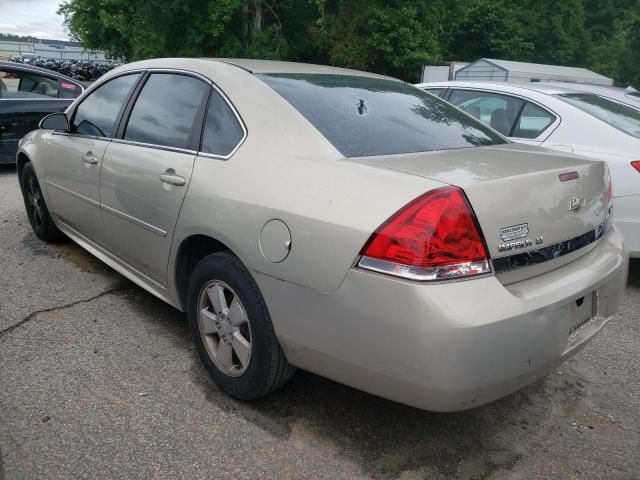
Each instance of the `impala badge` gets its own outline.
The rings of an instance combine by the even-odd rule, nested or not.
[[[507,227],[505,227],[500,229],[500,237],[504,243],[505,242],[520,238],[526,237],[529,233],[528,223],[521,224]]]
[[[585,204],[586,202],[585,198],[577,196],[573,197],[569,203],[569,211],[577,211],[581,209]]]

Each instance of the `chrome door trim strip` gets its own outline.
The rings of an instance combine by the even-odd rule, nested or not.
[[[74,197],[84,201],[100,209],[100,203],[90,198],[84,196],[78,193],[57,184],[49,180],[45,180],[47,185],[53,187],[62,191]]]
[[[143,221],[127,214],[104,204],[102,204],[101,208],[121,218],[144,228],[153,233],[163,237],[167,237],[167,232],[161,229]]]
[[[609,219],[600,224],[593,229],[587,232],[572,238],[544,247],[524,252],[492,259],[493,270],[497,274],[503,273],[535,265],[558,258],[576,251],[593,243],[602,237],[609,229]]]
[[[71,234],[73,240],[79,243],[81,247],[85,248],[104,262],[124,275],[131,280],[137,283],[135,278],[131,278],[127,273],[133,273],[148,283],[160,290],[166,290],[166,286],[142,272],[100,245],[79,232],[61,219],[58,218],[59,226],[67,235]],[[149,290],[148,286],[143,284],[142,287],[148,290],[155,295],[171,304],[167,297],[154,290]]]
[[[160,150],[173,152],[190,154],[195,156],[197,153],[197,151],[193,150],[154,144],[150,144],[142,142],[139,142],[122,139],[112,138],[110,142],[115,143],[143,147]]]

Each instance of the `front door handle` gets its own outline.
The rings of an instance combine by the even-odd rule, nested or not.
[[[179,176],[174,173],[176,172],[171,169],[163,174],[159,175],[159,178],[161,182],[177,186],[184,186],[186,182],[184,177]]]
[[[94,156],[93,156],[91,152],[89,152],[81,158],[85,164],[92,165],[94,165],[98,163],[98,159]]]

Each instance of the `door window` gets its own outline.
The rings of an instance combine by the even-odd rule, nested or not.
[[[509,136],[519,112],[525,102],[514,97],[486,92],[467,90],[453,90],[449,98],[449,101],[460,108],[506,136]]]
[[[224,99],[216,90],[212,90],[212,94],[206,118],[202,147],[203,152],[222,156],[226,156],[230,154],[240,142],[244,136],[244,132],[236,116],[230,107]]]
[[[102,85],[88,95],[77,108],[72,123],[72,132],[86,135],[102,137],[112,137],[115,132],[115,123],[131,90],[140,74],[131,74],[118,77]]]
[[[519,118],[515,130],[511,136],[516,138],[533,139],[538,137],[550,125],[554,122],[556,117],[554,115],[538,106],[528,102],[525,105]]]
[[[61,98],[60,92],[58,79],[36,74],[20,70],[8,69],[0,69],[0,98],[4,98],[19,99],[23,98],[27,99],[32,98]]]
[[[190,76],[175,74],[156,73],[150,76],[137,99],[128,121],[124,136],[125,140],[163,146],[187,149],[196,149],[200,138],[201,126],[201,108],[211,87],[202,81]]]

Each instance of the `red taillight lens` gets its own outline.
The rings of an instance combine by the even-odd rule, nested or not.
[[[456,187],[442,187],[431,191],[408,204],[389,219],[373,234],[363,248],[359,265],[364,268],[418,280],[433,280],[455,278],[481,274],[490,272],[488,256],[483,237],[471,207],[462,190]]]
[[[631,164],[631,166],[639,172],[640,172],[640,161],[632,161]]]

